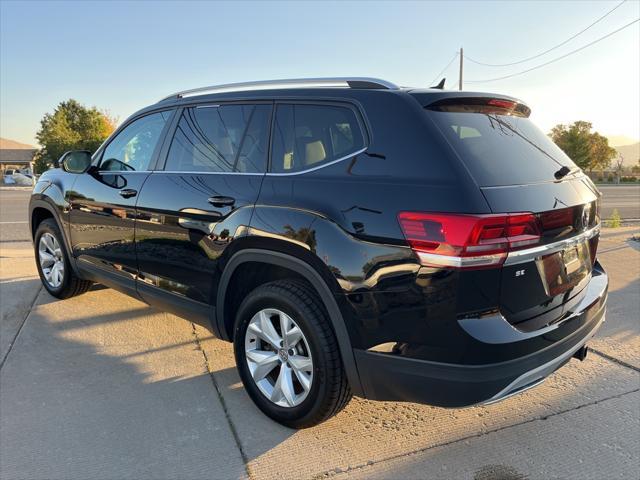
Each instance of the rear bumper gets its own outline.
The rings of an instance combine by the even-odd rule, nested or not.
[[[604,321],[608,283],[608,277],[598,263],[583,299],[570,316],[559,324],[550,326],[535,332],[520,332],[505,320],[487,319],[486,329],[480,328],[478,324],[459,324],[475,342],[481,342],[494,349],[498,358],[501,349],[509,349],[545,338],[545,347],[517,358],[497,363],[468,365],[433,362],[423,359],[410,358],[400,355],[354,349],[357,366],[366,399],[416,402],[446,407],[459,407],[495,402],[535,386],[570,360],[575,353],[593,336]]]

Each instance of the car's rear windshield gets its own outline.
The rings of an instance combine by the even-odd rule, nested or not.
[[[490,110],[475,109],[471,112],[432,110],[426,107],[425,112],[432,118],[442,133],[467,167],[479,186],[502,186],[554,181],[554,173],[564,166],[574,169],[575,165],[567,155],[546,135],[524,116],[508,114],[500,109]]]

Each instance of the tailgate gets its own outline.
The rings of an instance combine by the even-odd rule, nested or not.
[[[499,301],[500,309],[507,320],[522,330],[531,331],[560,320],[571,312],[572,308],[580,302],[583,291],[591,277],[591,269],[595,259],[599,230],[598,198],[597,191],[585,177],[562,182],[520,186],[485,188],[481,189],[493,211],[508,212],[532,211],[538,216],[541,232],[541,241],[539,246],[509,253],[502,270]]]
[[[524,330],[533,330],[562,319],[581,298],[581,294],[590,279],[597,246],[599,227],[599,193],[591,181],[583,175],[570,158],[529,120],[530,109],[519,101],[508,97],[493,97],[462,92],[458,95],[435,99],[430,95],[416,94],[416,99],[425,107],[425,113],[437,126],[447,144],[482,192],[492,212],[497,215],[516,214],[516,218],[527,219],[527,242],[510,242],[500,275],[499,307],[503,315],[513,324]],[[479,243],[490,245],[492,230],[483,230]],[[497,235],[501,243],[507,229]],[[496,233],[501,227],[491,226]]]

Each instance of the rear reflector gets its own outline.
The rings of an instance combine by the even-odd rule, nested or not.
[[[540,231],[536,216],[531,213],[476,215],[442,214],[436,213],[401,212],[398,217],[401,228],[406,239],[423,264],[438,267],[467,268],[488,268],[502,265],[508,252],[536,245],[540,242]]]

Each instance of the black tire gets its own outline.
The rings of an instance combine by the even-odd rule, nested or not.
[[[348,403],[352,396],[345,373],[335,335],[319,298],[314,290],[303,282],[292,280],[281,280],[262,285],[251,292],[242,303],[237,314],[234,335],[234,349],[238,369],[246,391],[260,410],[277,422],[292,428],[306,428],[314,426],[324,421],[341,411]],[[252,378],[246,358],[245,349],[245,335],[250,322],[255,314],[264,308],[275,308],[289,315],[301,329],[309,345],[313,361],[313,381],[307,397],[298,406],[282,407],[268,399],[260,390]]]
[[[79,278],[72,269],[66,249],[63,242],[63,238],[59,228],[54,219],[49,218],[42,221],[37,227],[34,239],[34,249],[36,264],[41,281],[46,290],[53,296],[62,299],[69,298],[87,292],[91,287],[93,282]],[[52,286],[46,279],[44,275],[39,257],[39,249],[40,239],[46,233],[52,235],[56,240],[60,246],[61,253],[64,264],[64,269],[63,278],[61,284],[57,287]]]

